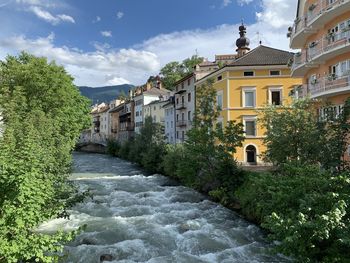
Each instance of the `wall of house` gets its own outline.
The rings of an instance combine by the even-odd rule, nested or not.
[[[222,80],[214,82],[214,86],[218,93],[223,95],[223,109],[220,116],[224,124],[230,120],[235,120],[242,123],[244,119],[254,119],[258,120],[259,116],[258,110],[263,109],[264,106],[270,103],[269,101],[270,95],[269,89],[281,88],[282,104],[288,104],[291,102],[290,91],[296,86],[302,83],[302,78],[292,78],[287,74],[290,74],[289,69],[283,68],[276,68],[274,67],[270,69],[256,69],[254,77],[244,77],[243,74],[244,70],[228,70],[220,74],[214,75],[213,78],[217,80],[217,76],[222,76]],[[246,147],[250,145],[256,146],[257,154],[257,163],[262,165],[263,161],[260,155],[267,150],[263,142],[264,135],[265,131],[256,120],[256,135],[252,137],[247,136],[243,144],[243,147],[238,148],[234,157],[241,163],[246,163]],[[244,107],[243,102],[244,88],[254,88],[255,92],[255,108],[250,108]],[[282,74],[281,76],[270,76],[270,70],[280,70]]]

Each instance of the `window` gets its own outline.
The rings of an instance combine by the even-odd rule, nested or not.
[[[270,88],[269,91],[269,103],[275,105],[282,105],[282,88]]]
[[[191,93],[188,93],[188,102],[191,102]]]
[[[185,114],[183,112],[182,114],[182,121],[186,120],[185,119],[185,116],[184,118]]]
[[[271,100],[272,104],[277,105],[281,105],[281,92],[279,91],[271,91]]]
[[[277,76],[281,75],[281,72],[278,70],[271,70],[270,73],[271,76]]]
[[[254,76],[254,71],[245,71],[244,74],[244,76]]]
[[[217,102],[217,106],[221,111],[223,108],[223,95],[222,91],[218,91],[220,92],[217,92],[217,98],[216,96]]]
[[[248,137],[255,137],[256,135],[256,117],[248,117],[244,118],[244,127],[245,135]]]
[[[217,77],[217,81],[221,81],[222,79],[222,75],[221,75]]]
[[[191,121],[191,111],[188,111],[188,120]]]
[[[184,89],[184,83],[183,81],[181,85],[182,89]]]
[[[255,88],[243,88],[243,107],[250,107],[254,108],[255,106],[255,99],[256,101],[255,94]]]
[[[184,96],[182,96],[181,101],[182,99],[182,103],[184,103],[185,99],[184,101]]]
[[[176,98],[176,104],[179,104],[179,98]]]
[[[179,131],[177,131],[176,134],[176,138],[179,139]]]
[[[191,83],[191,79],[188,79],[188,81],[187,85],[189,86]]]
[[[179,118],[179,114],[176,114],[176,119],[178,122]]]
[[[185,136],[185,131],[182,131],[182,138],[180,139],[184,140]]]
[[[171,128],[173,128],[173,121],[171,121]]]

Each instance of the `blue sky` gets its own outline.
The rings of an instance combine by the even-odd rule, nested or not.
[[[215,54],[235,53],[234,43],[238,35],[238,25],[243,18],[248,27],[248,34],[252,41],[252,48],[257,45],[259,38],[267,45],[288,50],[288,40],[285,36],[288,26],[292,24],[295,14],[296,0],[152,0],[74,0],[69,1],[41,0],[0,0],[0,60],[8,54],[15,54],[23,50],[38,55],[46,56],[64,66],[70,74],[74,76],[76,85],[98,86],[128,83],[141,84],[152,74],[157,74],[162,66],[170,61],[184,59],[196,52],[212,61]]]

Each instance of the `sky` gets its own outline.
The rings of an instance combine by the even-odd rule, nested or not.
[[[257,47],[260,39],[264,45],[289,51],[289,40],[286,36],[287,28],[292,25],[296,15],[297,0],[98,0],[0,0],[0,60],[5,59],[8,54],[15,55],[24,50],[37,56],[44,56],[62,66],[73,76],[76,85],[97,87],[101,86],[125,84],[141,85],[152,75],[156,75],[165,64],[172,61],[180,61],[195,54],[213,60],[216,54],[234,54],[236,49],[235,42],[239,36],[238,27],[243,19],[247,27],[247,35],[251,41],[251,48]]]

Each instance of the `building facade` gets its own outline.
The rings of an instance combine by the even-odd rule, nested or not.
[[[195,111],[195,86],[197,81],[211,73],[219,68],[217,63],[206,60],[199,64],[194,67],[194,72],[184,77],[174,84],[175,88],[175,111],[176,109],[175,118],[175,123],[176,129],[175,133],[176,143],[183,143],[187,138],[187,132],[192,128]]]
[[[158,123],[164,126],[165,120],[165,112],[163,106],[169,101],[165,100],[161,99],[161,100],[152,101],[152,102],[148,104],[143,106],[144,119],[148,118],[146,117],[151,117],[153,122],[154,123]]]
[[[164,129],[166,141],[169,144],[175,144],[176,142],[176,130],[175,123],[176,125],[175,116],[176,111],[175,108],[175,98],[173,95],[163,106],[165,117]]]
[[[196,82],[197,90],[209,77],[214,80],[214,87],[217,92],[217,102],[221,109],[220,116],[217,121],[224,127],[228,121],[234,121],[244,123],[245,139],[243,143],[243,147],[238,148],[234,157],[244,165],[263,165],[262,154],[266,151],[266,147],[263,142],[265,131],[258,122],[259,110],[263,109],[267,104],[272,104],[277,107],[288,103],[292,100],[289,94],[293,89],[301,84],[302,79],[291,78],[290,73],[290,69],[287,65],[288,60],[293,57],[293,53],[268,47],[261,45],[250,51],[249,48],[249,40],[245,36],[246,29],[243,25],[239,27],[241,37],[236,41],[237,48],[237,57],[235,61],[230,64],[225,66],[200,80]]]
[[[159,76],[155,77],[150,77],[147,83],[144,85],[136,88],[134,92],[135,112],[134,110],[135,133],[139,133],[144,123],[144,114],[143,110],[144,106],[154,101],[165,100],[169,99],[170,95],[170,91],[163,88]]]
[[[119,123],[118,138],[119,142],[124,142],[131,139],[134,135],[135,126],[134,119],[134,109],[135,109],[133,100],[128,100],[122,104],[122,110],[118,112],[119,114]]]
[[[335,114],[339,114],[345,101],[350,95],[350,0],[299,0],[297,14],[294,26],[289,28],[288,36],[290,37],[290,47],[294,49],[300,49],[301,51],[295,54],[292,64],[292,77],[303,77],[303,95],[309,94],[312,99],[318,99],[323,105],[332,104],[329,106],[324,106],[320,107],[320,115]]]

